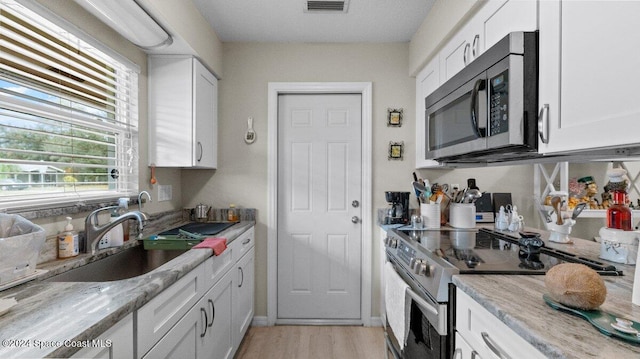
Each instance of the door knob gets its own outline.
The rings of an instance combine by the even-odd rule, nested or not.
[[[358,208],[360,204],[359,201],[355,200],[353,200],[352,203],[352,207],[357,208]]]
[[[360,220],[359,217],[355,216],[354,215],[351,219],[352,223],[359,223]]]

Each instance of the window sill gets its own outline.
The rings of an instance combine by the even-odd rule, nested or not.
[[[115,197],[113,198],[89,199],[77,201],[42,204],[37,204],[26,206],[0,209],[0,212],[19,215],[29,220],[47,218],[61,216],[69,216],[80,213],[89,212],[104,207],[118,205],[118,199],[123,197]],[[129,197],[129,205],[137,205],[138,201],[137,197]]]

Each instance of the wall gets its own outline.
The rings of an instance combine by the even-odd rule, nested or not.
[[[219,207],[234,203],[240,206],[257,208],[256,247],[256,316],[267,316],[267,138],[267,87],[269,82],[373,82],[373,209],[387,206],[382,193],[387,190],[410,190],[411,173],[414,167],[414,82],[407,74],[408,44],[336,44],[224,43],[223,48],[224,77],[219,84],[219,167],[215,174],[211,171],[182,171],[183,192],[186,206],[192,206],[200,202]],[[389,141],[405,141],[407,158],[403,161],[387,161],[387,148]],[[390,128],[386,126],[387,107],[404,108],[405,118],[402,128]],[[254,127],[257,133],[257,141],[251,145],[246,145],[243,140],[249,115],[254,117]],[[377,281],[373,280],[374,297],[373,301],[374,315],[378,315]],[[373,231],[375,238],[365,240],[377,240],[377,227]],[[377,248],[374,244],[374,258],[378,257]],[[376,268],[373,277],[379,278]]]

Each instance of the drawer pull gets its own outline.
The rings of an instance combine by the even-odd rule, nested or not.
[[[454,352],[454,357],[453,357],[454,359],[463,358],[463,356],[462,349],[460,348],[456,348]]]
[[[471,359],[475,359],[477,358],[482,359],[480,355],[479,355],[477,351],[473,350],[471,354]]]
[[[244,280],[244,274],[243,269],[242,267],[238,267],[239,273],[240,271],[241,278],[240,282],[238,286],[238,287],[242,287]]]
[[[212,309],[212,318],[211,323],[207,323],[207,327],[211,327],[213,325],[215,314],[215,308],[214,303],[212,299],[208,299],[208,302]]]
[[[208,318],[206,310],[204,308],[200,308],[202,314],[203,312],[204,316],[204,324],[203,326],[204,330],[200,335],[201,338],[205,336],[207,331],[207,328]]]
[[[481,336],[485,343],[493,353],[497,356],[502,359],[511,359],[511,357],[505,353],[500,348],[490,337],[488,333],[482,331]]]
[[[249,238],[245,239],[242,243],[242,245],[245,245],[250,243],[251,242],[251,238]]]

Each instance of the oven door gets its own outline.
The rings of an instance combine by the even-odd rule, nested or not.
[[[485,150],[487,146],[486,138],[488,118],[486,72],[472,78],[456,89],[441,98],[437,98],[444,95],[437,91],[425,99],[425,119],[426,159],[433,159],[448,157]]]
[[[395,358],[411,359],[434,358],[443,359],[449,357],[449,347],[447,340],[447,327],[446,322],[448,306],[434,302],[419,289],[413,282],[410,276],[397,261],[394,257],[387,255],[388,259],[393,265],[399,275],[411,288],[407,290],[407,295],[410,299],[410,309],[405,319],[409,324],[409,330],[406,344],[402,350],[396,337],[388,323],[385,327],[385,338],[387,347],[386,358]]]

